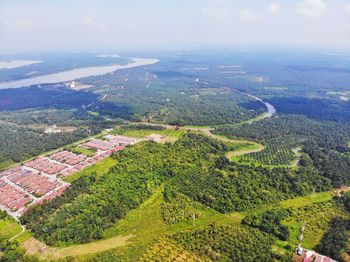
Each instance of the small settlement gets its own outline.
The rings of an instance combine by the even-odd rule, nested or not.
[[[96,163],[116,152],[123,149],[125,146],[133,144],[141,140],[127,137],[111,135],[107,135],[102,139],[93,139],[78,146],[95,150],[97,151],[90,157],[80,154],[76,154],[72,152],[64,150],[55,152],[48,156],[41,156],[34,159],[19,166],[4,171],[0,173],[0,209],[6,211],[16,219],[26,212],[29,206],[42,203],[43,201],[52,199],[63,194],[70,184],[61,179],[76,173],[76,172]]]
[[[311,250],[303,249],[304,248],[300,249],[300,247],[294,255],[294,261],[297,262],[336,262],[336,261],[329,257],[319,254],[316,252]]]

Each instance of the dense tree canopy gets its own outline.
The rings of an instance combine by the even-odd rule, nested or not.
[[[64,195],[49,203],[33,208],[22,217],[21,221],[27,225],[37,237],[49,244],[72,243],[83,243],[102,237],[103,230],[109,227],[124,216],[129,211],[139,206],[160,184],[165,182],[171,185],[174,191],[178,191],[186,196],[224,213],[237,210],[246,210],[255,206],[310,193],[314,190],[320,191],[329,189],[329,181],[306,167],[296,173],[290,170],[281,168],[270,169],[237,165],[232,163],[220,161],[220,169],[217,161],[231,148],[221,142],[216,141],[202,135],[189,133],[183,136],[173,145],[169,144],[163,145],[152,142],[143,142],[119,152],[114,157],[119,161],[108,173],[96,179],[93,174],[78,179]],[[177,207],[169,207],[172,214],[176,213]]]

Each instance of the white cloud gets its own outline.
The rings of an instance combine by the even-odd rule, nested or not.
[[[323,15],[326,9],[326,5],[323,0],[304,0],[296,4],[296,9],[299,14],[304,16],[307,17],[319,17]]]
[[[277,3],[272,3],[269,5],[268,12],[269,14],[273,14],[277,13],[280,9],[280,5]]]
[[[20,19],[12,20],[6,19],[8,20],[0,20],[0,25],[18,30],[18,29],[23,30],[36,28],[39,24],[35,21],[31,19]]]
[[[258,15],[251,12],[250,10],[246,9],[241,9],[240,12],[240,20],[245,21],[253,21],[261,19],[263,17],[260,15]]]
[[[110,26],[104,22],[98,20],[92,16],[88,14],[85,14],[80,17],[76,16],[77,17],[71,18],[69,17],[64,19],[60,22],[60,26],[64,28],[65,27],[73,27],[82,29],[83,28],[89,29],[104,30],[108,29]]]
[[[229,16],[231,12],[230,9],[223,7],[206,7],[202,9],[203,14],[210,17],[218,19],[222,19],[227,17]]]
[[[218,5],[216,4],[221,4],[219,5],[224,4],[230,3],[229,2],[229,0],[209,0],[210,3]]]
[[[346,11],[350,14],[350,2],[346,7]]]

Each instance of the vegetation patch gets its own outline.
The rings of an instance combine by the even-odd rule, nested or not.
[[[88,157],[89,157],[93,156],[96,152],[97,151],[91,148],[86,148],[79,146],[75,146],[77,147],[70,148],[68,149],[72,152],[76,154],[82,154]]]
[[[64,181],[71,183],[79,179],[80,177],[89,175],[93,173],[96,175],[96,178],[108,172],[110,168],[117,164],[117,160],[110,157],[109,157],[102,160],[97,163],[77,172],[68,177],[64,178]]]
[[[15,220],[9,216],[7,214],[5,211],[0,211],[0,241],[8,240],[20,233],[22,230],[21,226]]]
[[[164,198],[164,202],[161,206],[161,211],[164,221],[169,224],[174,224],[180,222],[187,221],[192,219],[194,224],[196,219],[200,217],[200,213],[199,209],[202,207],[197,203],[197,204],[193,201],[187,197],[177,192],[170,186],[166,186],[163,194]]]
[[[349,148],[347,144],[350,134],[350,129],[348,123],[344,123],[309,119],[305,117],[301,116],[280,115],[271,118],[249,124],[242,125],[237,127],[220,127],[216,129],[215,133],[228,136],[230,138],[236,139],[241,137],[262,143],[266,148],[262,151],[245,155],[240,158],[242,162],[253,161],[264,164],[271,165],[289,165],[295,157],[292,149],[301,146],[302,152],[307,154],[311,159],[310,165],[315,166],[317,171],[321,175],[330,179],[334,187],[339,187],[350,183],[350,167]],[[306,156],[301,156],[300,162],[304,161]]]
[[[339,261],[348,261],[343,255],[347,256],[348,249],[349,245],[349,241],[350,219],[343,219],[338,217],[333,219],[332,218],[328,231],[325,233],[320,242],[316,247],[316,250],[321,253]]]
[[[247,216],[242,220],[242,224],[257,228],[266,233],[271,234],[283,241],[288,240],[289,236],[288,228],[284,225],[280,224],[282,220],[290,215],[288,211],[284,209],[276,209],[272,210],[269,210],[261,214],[253,213]]]
[[[182,245],[185,249],[209,260],[232,261],[272,261],[274,257],[271,247],[274,240],[271,236],[255,229],[251,229],[243,227],[235,227],[210,225],[210,226],[202,230],[197,230],[190,232],[185,232],[177,234],[172,237],[176,242]]]
[[[330,227],[330,222],[336,217],[340,216],[348,219],[349,215],[344,209],[341,205],[335,203],[334,200],[330,200],[330,201],[318,203],[314,203],[314,204],[296,208],[290,208],[291,215],[283,220],[283,224],[287,226],[290,232],[289,242],[296,246],[298,242],[301,229],[304,223],[306,224],[304,233],[303,246],[309,249],[314,249],[316,245],[320,242],[324,234]]]
[[[160,238],[159,241],[146,251],[138,261],[165,261],[169,262],[174,261],[184,261],[182,262],[189,261],[208,261],[208,259],[204,259],[197,255],[192,252],[187,251],[184,247],[177,243],[173,240],[169,238]]]

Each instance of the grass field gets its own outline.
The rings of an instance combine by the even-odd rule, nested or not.
[[[84,255],[84,254],[100,252],[106,250],[118,247],[127,245],[129,240],[133,238],[133,235],[127,235],[125,236],[119,236],[110,238],[106,240],[97,241],[92,243],[89,243],[84,245],[72,246],[64,248],[58,250],[58,256],[60,257],[73,256]]]
[[[5,162],[0,162],[0,171],[2,171],[12,166],[14,163],[13,161],[7,161]]]
[[[82,170],[77,172],[70,176],[65,178],[64,181],[71,183],[76,180],[80,177],[93,172],[96,172],[98,176],[99,176],[109,171],[109,169],[117,163],[117,161],[109,157],[108,157],[93,165],[86,168]]]
[[[264,149],[264,146],[260,144],[256,143],[245,143],[239,150],[227,152],[226,155],[227,158],[231,161],[237,161],[239,160],[239,156],[252,153],[254,152],[258,152]]]
[[[326,192],[314,193],[307,196],[302,197],[298,197],[293,199],[286,200],[279,203],[279,205],[283,208],[298,208],[316,203],[325,202],[330,201],[333,197],[333,192]]]
[[[185,230],[189,230],[206,226],[213,222],[220,224],[234,224],[238,226],[245,215],[238,213],[222,214],[212,209],[207,208],[198,203],[201,214],[199,218],[195,220],[195,226],[192,220],[171,225],[165,223],[161,215],[161,204],[164,200],[162,195],[163,187],[160,187],[152,196],[139,207],[129,212],[126,217],[118,222],[112,227],[106,230],[104,236],[104,240],[93,242],[91,243],[60,248],[39,247],[44,244],[33,240],[26,245],[26,250],[30,249],[30,254],[39,254],[39,250],[45,249],[46,251],[40,254],[41,258],[60,258],[70,256],[91,256],[91,253],[96,253],[112,249],[119,256],[122,261],[136,261],[138,257],[142,255],[158,238]]]
[[[232,225],[239,226],[242,219],[248,214],[253,211],[262,211],[273,208],[270,204],[251,211],[222,214],[214,210],[201,205],[199,218],[194,221],[187,221],[169,225],[164,222],[161,213],[161,204],[164,202],[162,192],[164,187],[160,187],[150,198],[137,208],[131,211],[121,220],[104,232],[104,239],[91,243],[60,248],[44,248],[46,251],[41,256],[44,258],[61,258],[70,256],[79,257],[79,260],[92,257],[98,253],[107,251],[118,255],[118,259],[125,261],[135,261],[150,247],[159,239],[168,235],[184,231],[207,226],[214,222],[221,225]],[[299,214],[297,211],[314,205],[322,205],[331,201],[333,196],[332,192],[322,192],[283,201],[275,205],[284,208],[292,208],[297,210],[291,219],[284,222],[291,231],[291,236],[288,242],[277,241],[275,246],[283,252],[288,252],[284,248],[285,244],[295,245],[304,214],[312,217],[314,210],[304,212]],[[243,140],[233,140],[212,134],[210,129],[206,128],[191,130],[201,132],[211,137],[227,143],[236,143],[242,145],[240,149],[232,152],[228,152],[226,156],[233,160],[243,154],[258,150],[263,150],[264,146],[255,142]],[[143,138],[151,134],[159,134],[167,136],[175,141],[188,130],[182,129],[177,130],[172,128],[163,130],[125,129],[118,128],[113,130],[113,133],[132,137]],[[98,163],[74,174],[64,180],[71,183],[80,177],[92,172],[97,172],[98,176],[107,172],[113,165],[117,164],[117,160],[110,158],[106,158]],[[314,232],[318,235],[314,238],[311,233],[305,237],[305,247],[313,248],[322,236],[325,229],[325,225],[319,230],[315,227],[310,227],[310,232]],[[326,209],[315,209],[321,216],[316,216],[317,220],[309,220],[310,225],[323,220],[322,214],[326,214],[329,210],[338,211],[332,208]],[[36,248],[39,244],[32,241],[31,249],[36,254],[41,252],[42,248]],[[30,235],[23,234],[27,240]]]
[[[80,154],[82,154],[88,157],[89,157],[93,156],[96,152],[96,150],[86,148],[78,146],[76,147],[72,147],[74,148],[70,149],[73,153]]]
[[[336,217],[340,217],[349,218],[349,214],[341,207],[337,206],[334,201],[329,201],[325,202],[321,202],[306,206],[291,209],[293,214],[282,223],[289,227],[288,228],[290,232],[290,237],[289,242],[296,246],[298,242],[299,237],[301,228],[304,222],[306,224],[304,234],[303,245],[305,248],[312,249],[318,244],[321,239],[323,235],[329,227],[329,223],[332,219]]]
[[[200,210],[200,217],[195,220],[195,225],[193,225],[193,221],[182,222],[171,225],[165,223],[161,215],[161,204],[163,201],[162,192],[163,188],[160,188],[143,204],[138,208],[130,212],[123,220],[119,221],[116,225],[105,232],[105,237],[110,237],[116,235],[121,235],[131,233],[135,235],[135,238],[131,239],[132,244],[126,248],[123,249],[123,257],[119,259],[129,261],[135,261],[138,257],[144,253],[146,249],[152,245],[154,241],[161,237],[183,231],[206,226],[213,222],[220,224],[232,224],[239,225],[244,216],[240,213],[222,214],[212,209],[207,208],[203,206]]]
[[[1,220],[0,221],[0,240],[8,240],[21,232],[22,230],[21,226],[15,221],[11,219],[3,219]]]
[[[222,214],[212,209],[202,206],[200,211],[201,215],[195,222],[195,226],[192,221],[181,222],[171,225],[165,223],[161,215],[161,204],[164,201],[162,195],[163,188],[161,187],[146,201],[139,207],[129,212],[126,217],[118,222],[112,227],[105,231],[103,240],[81,245],[76,245],[68,247],[55,249],[54,254],[50,253],[50,256],[60,257],[77,256],[82,259],[93,256],[92,254],[109,250],[117,255],[120,260],[131,261],[135,261],[150,247],[160,238],[172,234],[186,230],[198,229],[209,225],[214,222],[220,225],[231,225],[240,226],[241,220],[250,212],[235,212],[226,214]],[[311,205],[318,204],[321,206],[325,203],[329,203],[332,198],[332,192],[323,192],[280,202],[278,205],[284,208],[293,208],[297,210]],[[281,247],[282,252],[286,252],[282,248],[288,243],[291,245],[295,245],[295,236],[297,236],[300,228],[300,222],[292,217],[292,221],[286,222],[292,233],[290,242],[286,242],[277,241],[276,247]],[[313,247],[312,239],[312,235],[310,235],[310,241],[306,237],[306,247]],[[257,210],[261,211],[272,208],[267,206]],[[322,235],[323,231],[318,231],[318,240]],[[323,218],[317,217],[317,221]],[[308,216],[312,216],[312,213]]]
[[[291,216],[290,216],[281,222],[288,227],[290,234],[288,241],[277,240],[275,246],[276,249],[281,253],[291,253],[298,244],[301,228],[303,223],[307,223],[304,232],[303,247],[310,249],[314,249],[315,245],[319,242],[328,227],[328,224],[333,217],[340,215],[344,215],[345,213],[343,209],[335,206],[334,202],[332,200],[333,196],[333,192],[322,192],[320,193],[315,193],[304,197],[300,197],[279,202],[279,206],[286,209],[290,209],[292,212]],[[292,251],[285,248],[288,245],[292,247]]]
[[[164,237],[164,236],[185,230],[189,230],[206,226],[213,222],[220,225],[227,225],[229,224],[239,226],[242,219],[251,212],[235,212],[227,214],[223,214],[208,208],[196,222],[196,226],[194,227],[189,223],[180,223],[173,226],[164,225],[164,224],[159,216],[159,212],[153,213],[148,215],[152,215],[152,217],[159,217],[155,220],[149,221],[147,218],[147,213],[152,207],[154,212],[158,209],[154,207],[160,206],[160,202],[156,204],[159,199],[156,194],[150,199],[155,198],[152,206],[144,205],[144,212],[139,209],[135,210],[134,219],[130,219],[134,216],[128,216],[124,223],[117,224],[115,229],[119,229],[119,234],[125,230],[131,232],[142,232],[138,237],[142,243],[147,237],[150,241],[153,238]],[[284,208],[303,207],[318,203],[329,202],[332,198],[332,192],[323,192],[321,193],[317,193],[304,197],[300,197],[285,201],[280,202],[279,205]],[[145,220],[141,219],[142,223],[136,221],[143,217],[143,215]],[[139,225],[135,228],[127,226]],[[291,241],[290,244],[293,245],[295,241]],[[299,223],[295,228],[299,229]],[[145,242],[143,244],[139,246],[145,246]],[[263,207],[262,209],[266,209],[268,207]],[[114,232],[115,234],[118,230]]]

